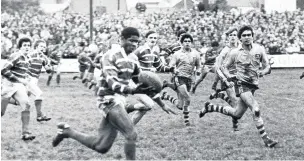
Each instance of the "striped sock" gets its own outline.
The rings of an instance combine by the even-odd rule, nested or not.
[[[189,116],[189,109],[190,101],[185,101],[185,103],[183,108],[184,112],[183,110],[184,118],[184,122],[186,126],[189,126],[190,125]]]
[[[184,117],[184,122],[186,126],[189,126],[190,125],[189,116],[189,111],[183,111]]]
[[[269,138],[265,130],[264,125],[263,123],[262,125],[258,126],[255,127],[258,129],[260,135],[263,140],[268,139],[269,139]]]
[[[210,102],[206,109],[208,113],[209,112],[218,112],[226,115],[231,116],[229,113],[227,108],[230,108],[227,106],[215,105],[211,103]]]
[[[231,102],[230,98],[223,93],[219,93],[218,96],[218,98],[220,98],[225,101],[229,104],[231,103]]]
[[[172,96],[168,94],[166,93],[168,92],[163,92],[163,94],[161,98],[163,100],[167,100],[171,102],[172,104],[177,105],[178,101],[177,99]]]

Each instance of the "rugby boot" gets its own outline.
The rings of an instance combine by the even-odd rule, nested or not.
[[[200,118],[204,117],[205,114],[208,113],[207,109],[210,103],[211,102],[206,101],[208,102],[205,102],[204,106],[200,112],[199,115]]]
[[[29,140],[30,140],[30,141],[35,139],[36,136],[33,135],[29,132],[23,132],[22,135],[22,140],[26,141]]]

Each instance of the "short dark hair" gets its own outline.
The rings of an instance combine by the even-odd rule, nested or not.
[[[41,39],[40,39],[38,40],[34,43],[34,48],[35,50],[40,43],[45,43],[47,42]]]
[[[254,36],[254,33],[252,27],[245,25],[246,26],[242,26],[239,30],[237,36],[239,39],[240,39],[243,32],[247,30],[250,30],[252,32],[252,36]]]
[[[177,37],[179,38],[181,35],[186,33],[186,31],[184,30],[181,30],[177,31]]]
[[[211,44],[211,47],[219,47],[219,42],[215,41],[214,40]]]
[[[26,42],[30,42],[31,45],[32,43],[32,42],[30,38],[28,37],[23,37],[19,39],[17,44],[17,48],[20,49],[21,48],[23,43]]]
[[[184,34],[183,34],[180,40],[181,43],[183,43],[184,39],[189,38],[190,38],[191,42],[193,42],[193,38],[190,34],[186,33]]]
[[[232,28],[230,29],[227,31],[226,30],[226,34],[225,32],[226,36],[230,36],[228,35],[235,31],[238,31],[237,28]]]
[[[149,35],[156,33],[155,31],[149,31],[145,36],[146,39]]]
[[[137,29],[133,27],[127,27],[123,29],[121,35],[123,38],[127,39],[131,37],[132,36],[138,36],[139,38],[140,35],[138,29]]]

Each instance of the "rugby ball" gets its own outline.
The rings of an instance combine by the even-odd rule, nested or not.
[[[162,88],[163,85],[161,80],[159,76],[156,73],[148,71],[142,71],[139,75],[139,82],[144,84],[145,85],[154,87],[155,91],[157,92],[161,92]]]

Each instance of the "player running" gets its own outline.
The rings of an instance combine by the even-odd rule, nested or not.
[[[192,90],[191,88],[191,93],[193,93],[194,94],[198,85],[202,82],[209,72],[215,73],[216,68],[215,65],[216,59],[220,52],[219,42],[215,41],[213,43],[212,41],[211,48],[206,52],[205,57],[205,62],[203,67],[202,68],[201,75],[200,75],[198,80],[196,80],[194,84]],[[214,89],[214,85],[216,88],[217,82],[217,81],[213,83],[212,89]]]
[[[126,97],[128,94],[145,93],[152,88],[150,87],[143,87],[141,84],[136,87],[131,87],[128,83],[132,80],[136,83],[138,83],[138,74],[140,73],[140,69],[138,65],[137,58],[132,52],[135,50],[138,44],[140,35],[137,29],[132,27],[128,27],[122,30],[121,39],[122,44],[120,48],[114,49],[104,55],[102,61],[103,70],[102,75],[104,79],[98,92],[99,96],[97,104],[102,116],[102,120],[100,124],[98,136],[93,136],[82,133],[69,127],[69,125],[65,123],[58,124],[58,128],[59,132],[53,141],[53,147],[57,146],[64,138],[70,138],[76,140],[89,148],[101,153],[106,153],[111,148],[118,133],[119,130],[126,139],[125,148],[126,160],[136,160],[136,147],[137,133],[133,123],[126,111],[127,106],[126,101]]]
[[[172,57],[169,66],[176,66],[176,74],[173,78],[175,87],[170,87],[173,89],[177,92],[178,100],[164,92],[163,91],[162,99],[164,100],[168,100],[175,105],[180,109],[183,109],[184,118],[184,122],[186,126],[190,126],[189,115],[190,96],[189,92],[192,84],[192,78],[194,69],[196,69],[196,73],[199,75],[201,62],[200,61],[200,54],[195,50],[191,48],[191,44],[193,43],[193,39],[191,35],[189,34],[183,34],[181,37],[180,41],[183,46],[183,48],[175,53]]]
[[[18,52],[11,54],[8,60],[4,65],[1,71],[2,78],[1,87],[1,117],[5,114],[6,109],[10,99],[12,98],[17,101],[18,105],[20,106],[22,110],[21,114],[22,128],[22,140],[31,140],[35,139],[35,136],[31,134],[29,130],[30,114],[30,109],[29,98],[27,92],[26,86],[28,85],[27,75],[29,64],[28,59],[28,55],[30,51],[31,47],[31,39],[27,37],[22,37],[24,38],[20,38],[17,44]]]
[[[29,82],[27,87],[29,91],[29,93],[34,95],[35,97],[35,105],[37,113],[37,120],[38,122],[51,120],[51,118],[47,116],[42,113],[42,92],[38,85],[39,76],[40,76],[42,68],[43,67],[45,68],[47,73],[51,72],[51,68],[50,61],[44,54],[46,51],[46,42],[43,40],[37,40],[34,45],[34,47],[35,51],[31,54],[30,53],[29,62]]]
[[[60,75],[61,71],[60,70],[61,63],[62,51],[60,49],[59,45],[55,47],[55,49],[50,52],[49,55],[48,54],[50,61],[51,59],[52,73],[51,71],[48,77],[47,84],[47,86],[49,86],[51,81],[54,74],[55,72],[56,74],[56,80],[57,86],[60,86],[60,79],[61,81]]]
[[[149,31],[146,35],[146,43],[142,46],[141,46],[134,52],[138,59],[140,67],[143,71],[149,71],[156,72],[154,71],[165,72],[173,72],[174,68],[175,67],[170,68],[170,67],[164,65],[161,61],[159,57],[159,51],[157,50],[158,48],[156,45],[158,37],[157,33],[153,31]]]
[[[266,53],[264,47],[257,44],[253,43],[253,29],[248,26],[244,26],[238,31],[237,35],[243,45],[239,48],[233,49],[224,63],[223,67],[223,72],[227,78],[231,78],[235,76],[230,74],[228,68],[232,65],[236,65],[236,77],[238,81],[236,82],[235,87],[236,95],[240,97],[237,107],[235,108],[228,106],[223,106],[211,104],[210,102],[206,102],[204,107],[200,113],[200,117],[203,117],[207,113],[213,112],[217,112],[239,119],[241,118],[248,108],[253,112],[253,119],[255,123],[261,137],[267,147],[272,147],[277,146],[278,142],[271,139],[266,132],[264,127],[264,123],[261,117],[261,114],[258,103],[254,97],[254,93],[258,88],[258,78],[269,73],[270,67]],[[261,70],[259,70],[261,62],[264,68]]]

